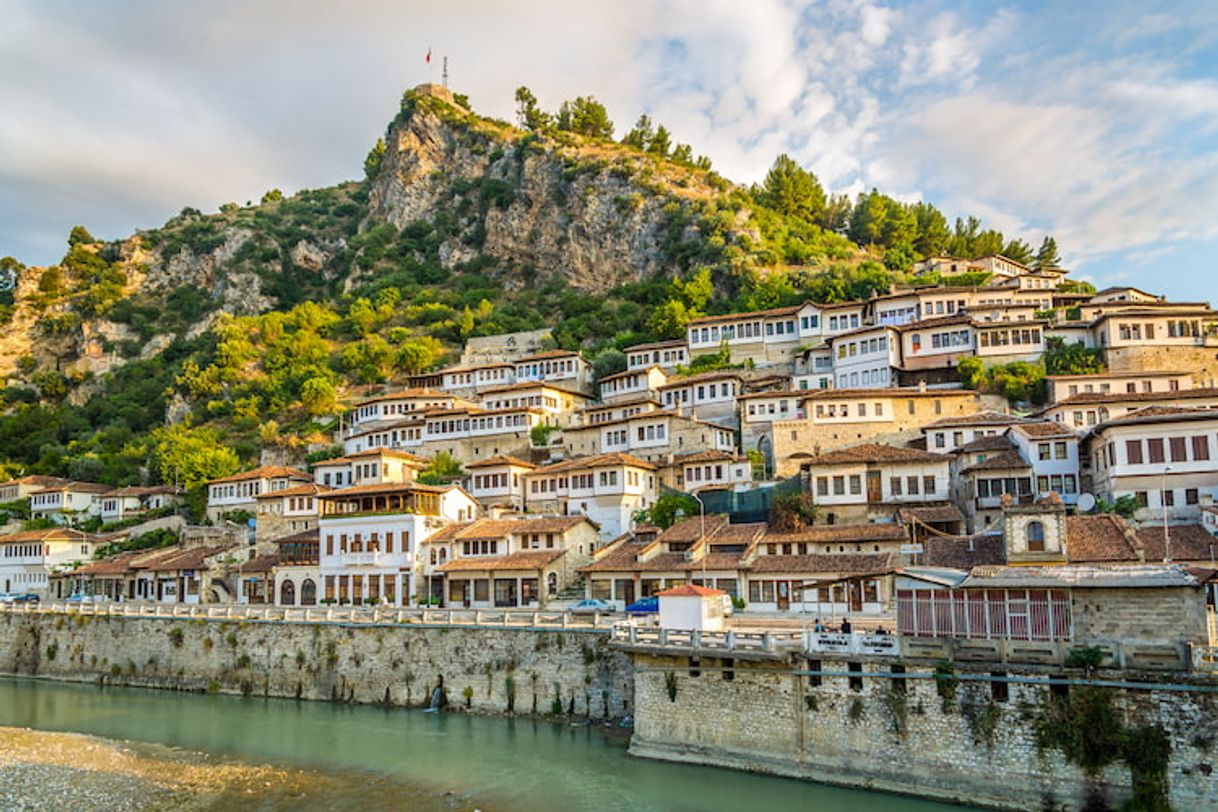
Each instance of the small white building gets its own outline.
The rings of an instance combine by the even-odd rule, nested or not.
[[[724,628],[726,615],[725,602],[727,593],[722,590],[690,584],[686,584],[658,592],[660,628],[702,631],[720,631]]]

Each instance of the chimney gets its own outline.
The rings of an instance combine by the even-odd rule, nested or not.
[[[918,388],[918,392],[923,392],[927,391],[927,385],[924,379],[923,381],[919,381]]]

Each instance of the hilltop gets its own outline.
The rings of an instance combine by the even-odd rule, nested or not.
[[[0,262],[13,287],[0,313],[7,324],[0,345],[0,371],[8,376],[0,421],[0,464],[7,473],[51,473],[118,484],[199,477],[254,460],[262,449],[289,461],[325,444],[326,431],[343,404],[368,391],[444,363],[468,337],[551,326],[556,346],[585,351],[602,374],[620,369],[622,346],[681,334],[691,316],[868,295],[905,280],[904,271],[919,256],[944,250],[973,255],[1000,250],[1030,258],[1031,249],[967,219],[950,232],[944,217],[928,204],[903,205],[875,191],[854,201],[825,195],[813,175],[781,157],[763,187],[745,188],[729,182],[644,118],[619,142],[595,100],[579,98],[552,117],[522,98],[519,126],[474,114],[465,98],[433,85],[407,91],[383,138],[367,156],[365,179],[286,196],[272,189],[255,205],[226,204],[214,215],[187,208],[162,226],[110,242],[73,228],[64,259],[55,267],[26,267],[9,257]],[[234,451],[205,471],[184,474],[183,449],[217,447],[222,443]]]

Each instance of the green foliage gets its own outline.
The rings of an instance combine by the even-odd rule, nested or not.
[[[70,231],[68,239],[68,246],[73,247],[80,245],[90,245],[98,242],[90,233],[86,228],[80,225],[76,225]]]
[[[1103,651],[1097,646],[1088,646],[1086,647],[1078,647],[1070,649],[1064,663],[1067,668],[1081,668],[1090,673],[1096,670],[1103,661]]]
[[[555,124],[559,130],[569,131],[591,138],[608,139],[612,137],[614,127],[604,106],[591,96],[581,96],[571,101],[564,101],[560,107]]]
[[[371,180],[379,173],[386,150],[386,145],[383,138],[378,138],[374,145],[370,150],[364,161],[364,172],[366,180]]]
[[[179,424],[156,429],[149,433],[148,461],[151,471],[163,481],[177,483],[188,489],[202,484],[210,480],[234,474],[240,469],[240,461],[232,448],[224,444],[214,430],[202,428],[190,428]]]
[[[959,680],[955,673],[954,664],[946,659],[937,663],[934,670],[934,677],[936,690],[941,700],[941,708],[944,713],[949,713],[955,706],[957,696],[959,689]]]
[[[178,537],[176,532],[168,528],[161,528],[123,540],[102,545],[95,548],[94,559],[101,559],[125,552],[168,547],[177,543]]]
[[[1136,497],[1130,494],[1117,497],[1116,501],[1099,500],[1093,513],[1099,514],[1113,514],[1118,515],[1128,520],[1132,520],[1141,507]]]
[[[337,397],[337,390],[333,382],[325,377],[318,376],[306,379],[301,386],[300,395],[301,403],[308,414],[315,416],[329,415],[337,412],[340,408]]]
[[[694,357],[688,365],[678,365],[676,369],[677,374],[681,376],[692,375],[714,371],[741,368],[742,364],[732,363],[730,349],[724,345],[720,350]]]
[[[462,477],[464,472],[460,461],[447,452],[441,450],[433,457],[429,466],[418,474],[417,481],[423,484],[434,485],[446,485]]]
[[[1002,395],[1012,402],[1022,402],[1043,403],[1045,396],[1045,366],[1041,363],[1020,361],[986,366],[980,358],[970,356],[957,361],[957,368],[963,387],[984,392]]]
[[[533,426],[530,430],[530,442],[535,447],[544,447],[550,444],[552,435],[560,431],[559,427],[547,424],[540,424]]]
[[[811,494],[802,492],[794,492],[775,496],[771,505],[769,519],[770,525],[782,532],[795,532],[803,528],[815,524],[821,510],[815,503]]]
[[[519,86],[515,93],[515,99],[517,103],[517,119],[520,126],[526,129],[536,131],[548,129],[553,126],[553,117],[539,109],[536,97],[526,86]]]
[[[696,499],[687,494],[676,491],[666,491],[659,496],[654,504],[649,508],[636,512],[634,518],[636,522],[653,524],[662,529],[666,529],[676,523],[679,513],[684,517],[700,516],[700,506]]]
[[[281,202],[284,198],[282,191],[277,188],[272,188],[265,193],[262,197],[260,203],[264,205]]]
[[[665,690],[671,702],[675,702],[678,692],[678,684],[675,672],[669,671],[664,673]]]
[[[824,190],[814,174],[804,169],[787,154],[780,154],[767,175],[758,198],[760,202],[784,216],[797,218],[809,222],[818,222],[823,214],[826,202]]]
[[[1059,267],[1061,262],[1061,258],[1054,238],[1050,236],[1046,236],[1032,261],[1032,267],[1038,269]]]
[[[1101,350],[1097,348],[1087,348],[1081,342],[1067,343],[1062,337],[1046,337],[1043,359],[1046,373],[1050,375],[1066,375],[1100,373],[1106,371]]]

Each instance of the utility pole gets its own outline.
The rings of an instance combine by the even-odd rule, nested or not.
[[[1168,524],[1168,509],[1166,497],[1167,489],[1167,476],[1169,469],[1169,465],[1165,464],[1162,475],[1161,500],[1163,527],[1164,549],[1164,562],[1171,562],[1170,539]]]
[[[444,56],[442,60],[442,83],[444,87],[448,88],[448,61],[447,56]]]

